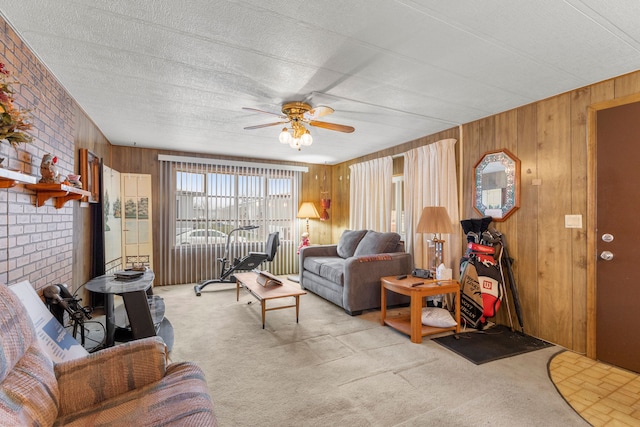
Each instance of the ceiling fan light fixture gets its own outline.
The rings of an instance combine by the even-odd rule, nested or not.
[[[287,128],[283,128],[281,134],[280,132],[279,139],[280,143],[285,144],[290,144],[293,139]]]
[[[300,150],[302,146],[310,146],[313,142],[313,138],[305,124],[329,130],[347,133],[351,133],[355,130],[352,126],[348,126],[332,123],[317,120],[317,119],[333,113],[333,108],[325,106],[319,106],[312,108],[308,103],[297,101],[286,103],[282,105],[282,115],[270,112],[247,107],[242,108],[246,110],[278,116],[282,121],[245,127],[245,130],[259,129],[271,126],[285,124],[285,126],[279,134],[279,142],[283,144],[288,144],[293,148]],[[290,124],[290,128],[286,128],[286,124]]]
[[[301,136],[300,140],[302,144],[302,145],[309,146],[313,143],[313,139],[309,131],[307,129],[306,132]]]
[[[301,140],[300,138],[291,138],[291,140],[289,143],[290,147],[298,150],[299,152],[300,150],[302,145]]]

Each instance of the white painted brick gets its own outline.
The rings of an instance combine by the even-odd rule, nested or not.
[[[13,246],[8,248],[8,255],[10,259],[16,259],[20,257],[24,254],[23,248],[19,246]]]
[[[30,243],[30,236],[27,234],[21,234],[23,235],[18,235],[16,238],[16,244],[20,246],[24,246]]]
[[[14,203],[10,203],[9,206],[9,214],[19,215],[22,216],[21,214],[23,213],[23,206],[22,204]]]
[[[11,284],[20,281],[24,276],[24,272],[22,268],[12,267],[8,272],[8,282]]]

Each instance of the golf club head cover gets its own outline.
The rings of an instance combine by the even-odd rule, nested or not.
[[[481,321],[484,323],[486,318],[494,317],[497,313],[501,303],[502,297],[502,289],[500,285],[501,274],[499,268],[495,263],[489,262],[476,262],[476,269],[478,276],[478,281],[480,289],[482,293],[483,313]]]

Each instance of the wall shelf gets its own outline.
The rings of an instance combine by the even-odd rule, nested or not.
[[[0,168],[0,188],[9,188],[14,186],[19,183],[32,184],[36,184],[36,177],[22,173],[23,172],[16,171],[9,169],[4,168]]]
[[[26,188],[36,192],[37,207],[43,206],[45,202],[51,198],[54,198],[54,205],[56,209],[60,209],[70,200],[78,200],[84,197],[90,196],[91,192],[63,184],[58,184],[34,183],[25,185]]]

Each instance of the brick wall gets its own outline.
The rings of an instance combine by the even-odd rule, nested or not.
[[[36,289],[55,283],[72,283],[73,239],[73,202],[68,202],[62,209],[56,209],[51,198],[41,207],[36,207],[35,193],[19,184],[12,188],[0,190],[0,283],[11,284],[28,279]],[[77,154],[74,145],[76,103],[52,74],[38,59],[5,21],[0,18],[0,60],[12,74],[18,77],[22,85],[14,87],[16,104],[22,108],[31,109],[34,141],[14,149],[7,142],[0,142],[0,157],[5,157],[4,166],[35,176],[39,179],[39,166],[44,154],[49,153],[56,155],[59,160],[58,165],[63,176],[74,172],[74,159]]]

